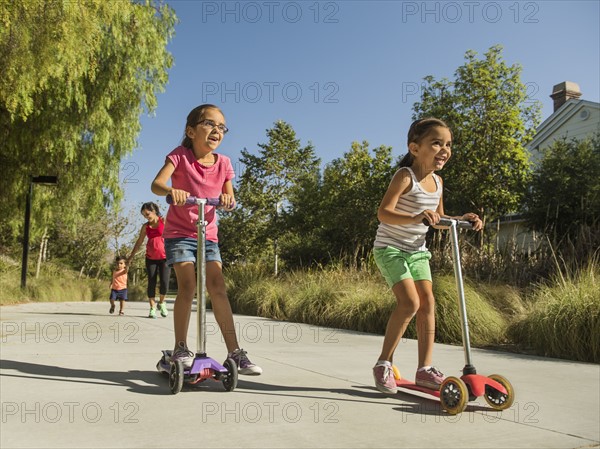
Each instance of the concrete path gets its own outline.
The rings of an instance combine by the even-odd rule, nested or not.
[[[371,369],[380,350],[382,336],[237,315],[238,336],[252,361],[264,368],[263,376],[242,376],[234,392],[224,392],[221,383],[209,380],[174,396],[169,392],[167,379],[154,370],[162,349],[172,348],[172,317],[148,319],[145,303],[128,303],[125,316],[108,315],[108,303],[33,303],[1,307],[0,385],[1,413],[0,447],[5,448],[143,448],[163,447],[264,448],[279,447],[302,448],[392,447],[489,448],[565,448],[600,447],[600,366],[552,359],[474,349],[473,360],[480,374],[500,373],[510,380],[516,392],[513,407],[502,412],[492,410],[482,398],[470,403],[464,413],[452,417],[442,411],[437,400],[429,395],[401,393],[389,398],[374,390]],[[446,374],[459,376],[464,363],[462,347],[435,345],[434,361]],[[416,366],[416,341],[402,341],[396,353],[396,363],[406,377],[413,377]],[[208,355],[223,362],[226,349],[211,313],[207,316]],[[192,323],[189,344],[195,350],[196,323]]]

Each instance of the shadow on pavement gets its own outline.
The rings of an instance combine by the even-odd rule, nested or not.
[[[168,388],[166,379],[155,371],[130,371],[126,372],[112,371],[99,371],[76,369],[18,361],[4,359],[0,361],[0,368],[7,370],[14,370],[24,374],[12,374],[2,373],[0,376],[7,377],[14,377],[33,378],[63,382],[70,382],[101,385],[122,386],[127,387],[128,391],[143,394],[156,395],[171,394]]]
[[[240,377],[235,393],[256,394],[281,397],[309,398],[330,401],[347,401],[357,403],[379,404],[388,407],[393,404],[389,400],[398,400],[403,402],[393,409],[403,413],[429,415],[437,415],[444,414],[437,400],[410,394],[400,390],[396,396],[387,396],[380,393],[375,388],[362,385],[354,385],[350,388],[334,389],[309,386],[289,386],[250,381]],[[0,367],[4,370],[13,370],[23,374],[14,374],[2,373],[0,376],[28,378],[64,382],[126,387],[130,392],[149,395],[170,395],[167,376],[154,371],[97,371],[62,367],[10,360],[0,360]],[[224,392],[220,382],[210,380],[194,385],[184,384],[184,391]],[[469,403],[467,411],[493,411],[493,409]],[[339,395],[331,397],[332,393]]]

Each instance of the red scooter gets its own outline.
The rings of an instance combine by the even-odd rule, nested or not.
[[[462,330],[462,336],[465,359],[465,365],[463,369],[463,374],[460,378],[452,376],[446,378],[438,391],[419,386],[407,379],[402,378],[397,367],[393,366],[394,377],[399,388],[427,393],[439,398],[442,408],[451,415],[455,415],[465,410],[468,401],[473,401],[478,397],[483,396],[487,403],[496,410],[503,410],[509,408],[514,403],[514,390],[510,382],[503,376],[496,374],[486,376],[478,375],[472,363],[468,323],[464,293],[460,254],[458,242],[458,228],[464,228],[471,229],[473,225],[469,222],[446,218],[442,218],[436,225],[449,227],[453,251],[454,269],[458,293]]]

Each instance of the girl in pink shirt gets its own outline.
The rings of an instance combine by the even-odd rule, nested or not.
[[[228,130],[223,113],[217,106],[207,104],[196,107],[188,114],[185,129],[185,136],[181,145],[168,154],[165,163],[152,183],[152,192],[160,196],[172,195],[173,202],[168,211],[164,233],[167,264],[173,266],[176,274],[178,290],[173,311],[174,319],[175,348],[171,359],[180,359],[185,367],[190,368],[195,356],[188,348],[186,343],[193,299],[196,287],[195,263],[197,252],[197,229],[198,209],[196,205],[184,205],[188,196],[207,198],[219,197],[223,209],[232,210],[235,205],[233,183],[234,172],[229,157],[215,153]],[[239,348],[230,305],[222,272],[222,265],[218,245],[217,219],[214,207],[206,206],[205,219],[208,223],[206,233],[206,287],[210,296],[215,317],[224,338],[229,356],[237,362],[239,374],[257,375],[262,373],[262,369],[249,361],[245,350]],[[170,178],[171,186],[167,184]]]
[[[141,213],[147,221],[141,228],[138,238],[131,253],[127,259],[127,265],[129,266],[132,260],[147,236],[145,264],[148,278],[147,294],[150,306],[149,318],[156,318],[157,305],[155,300],[157,279],[160,279],[159,290],[160,299],[158,306],[161,316],[166,317],[168,313],[166,306],[165,297],[167,292],[170,275],[170,269],[166,261],[166,256],[163,235],[165,223],[159,209],[158,205],[153,202],[145,202],[141,208]]]

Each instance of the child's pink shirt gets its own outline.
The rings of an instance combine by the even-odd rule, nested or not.
[[[127,280],[128,274],[127,276],[128,271],[126,268],[121,270],[117,270],[113,271],[111,289],[116,290],[122,290],[127,288]]]
[[[223,185],[228,181],[234,178],[235,174],[230,159],[226,156],[214,153],[217,159],[214,165],[207,167],[199,163],[191,149],[180,146],[167,155],[167,160],[174,164],[175,169],[171,177],[171,188],[188,191],[190,195],[202,198],[217,198],[223,191]],[[171,205],[168,211],[163,238],[197,238],[198,205],[178,206]],[[208,223],[206,231],[206,239],[211,241],[218,242],[217,218],[214,206],[205,206],[205,219]]]

